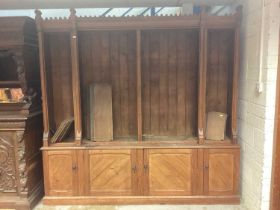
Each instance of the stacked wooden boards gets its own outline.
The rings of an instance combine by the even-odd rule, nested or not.
[[[89,87],[89,99],[90,101],[88,105],[89,107],[90,122],[89,124],[90,134],[89,138],[90,140],[99,141],[109,141],[113,140],[113,128],[112,105],[112,90],[110,85],[106,84],[94,84]]]

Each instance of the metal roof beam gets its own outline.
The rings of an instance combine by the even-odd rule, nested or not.
[[[149,7],[147,8],[142,12],[138,15],[141,16],[142,16],[152,8]]]
[[[113,8],[109,8],[109,9],[104,12],[104,13],[99,16],[101,17],[105,17],[107,14],[113,10]]]
[[[129,12],[133,10],[133,7],[130,8],[125,12],[121,15],[122,17],[126,16]]]
[[[166,7],[162,7],[156,11],[155,14],[156,15]]]

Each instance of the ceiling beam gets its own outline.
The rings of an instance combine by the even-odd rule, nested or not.
[[[99,16],[104,17],[107,15],[107,14],[113,10],[113,8],[109,8],[109,9],[104,12],[104,13]]]
[[[127,15],[127,14],[133,10],[133,7],[130,8],[125,12],[121,15],[123,17]]]
[[[156,11],[155,14],[156,15],[165,8],[163,7],[162,7]]]
[[[152,8],[149,7],[145,9],[143,9],[145,10],[141,12],[139,16],[142,16]]]
[[[100,8],[135,7],[172,7],[181,6],[186,3],[191,3],[197,5],[226,5],[235,3],[238,0],[93,0],[78,0],[80,1],[74,0],[0,0],[0,9],[4,10],[25,9],[51,9],[74,8]]]

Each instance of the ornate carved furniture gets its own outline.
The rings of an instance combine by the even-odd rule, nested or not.
[[[77,17],[72,9],[69,19],[42,19],[41,12],[36,10],[36,19],[39,41],[44,121],[43,158],[45,193],[44,204],[122,204],[165,203],[211,203],[239,203],[239,158],[240,148],[237,142],[237,86],[239,66],[239,29],[241,13],[238,9],[235,14],[224,16],[214,16],[207,14],[204,9],[201,14],[190,16],[134,17]],[[88,128],[87,89],[93,83],[109,83],[112,88],[113,124],[113,141],[101,142],[87,139]],[[205,139],[206,113],[212,111],[226,113],[228,117],[225,141],[212,141]],[[74,117],[74,128],[72,134],[59,143],[52,144],[50,140],[62,121],[70,117]]]
[[[24,98],[20,101],[10,101],[0,102],[0,207],[8,209],[30,209],[42,198],[43,193],[42,156],[40,150],[42,144],[41,140],[43,131],[42,121],[41,100],[39,70],[39,63],[36,28],[35,21],[29,18],[23,17],[10,17],[6,18],[0,18],[0,88],[21,88]]]

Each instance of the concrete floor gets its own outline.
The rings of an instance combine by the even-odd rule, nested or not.
[[[87,206],[83,206],[79,205],[75,206],[47,206],[40,203],[33,209],[36,210],[248,210],[237,205],[207,205],[209,206],[201,205],[131,205],[113,206],[105,205],[99,206],[101,205]]]

